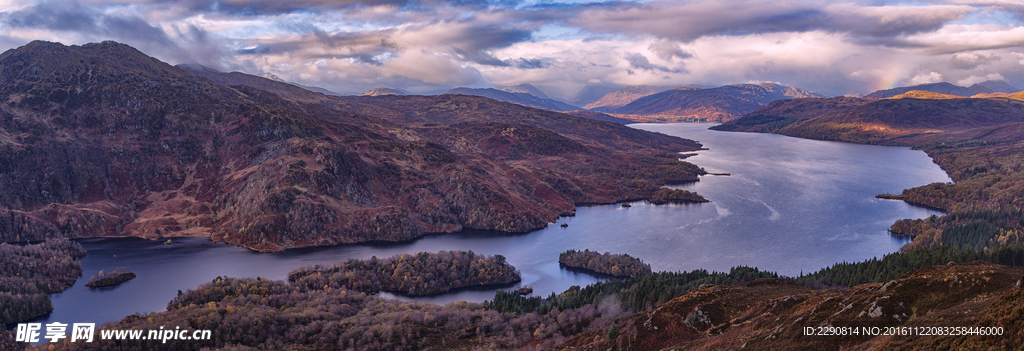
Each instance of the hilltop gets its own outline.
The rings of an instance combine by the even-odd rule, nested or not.
[[[700,168],[677,160],[677,152],[700,149],[700,143],[603,122],[471,96],[417,96],[333,97],[257,76],[200,70],[198,75],[159,61],[125,45],[112,42],[72,46],[37,41],[0,54],[0,171],[0,187],[24,190],[0,193],[0,241],[32,241],[52,237],[136,236],[140,237],[205,236],[267,252],[295,247],[374,241],[406,241],[429,233],[452,232],[468,228],[518,232],[541,228],[559,215],[571,214],[577,203],[608,203],[648,197],[664,183],[696,181]]]

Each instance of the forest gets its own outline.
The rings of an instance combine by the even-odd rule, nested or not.
[[[984,250],[976,250],[972,248],[960,248],[948,245],[937,246],[932,248],[917,248],[902,253],[898,252],[886,255],[881,259],[875,258],[855,263],[842,262],[816,272],[795,278],[797,282],[811,287],[852,287],[860,284],[893,280],[911,271],[935,265],[942,265],[982,261],[1011,266],[1024,266],[1024,243],[1015,243]]]
[[[476,286],[511,284],[521,280],[520,273],[500,255],[489,256],[477,255],[471,251],[441,251],[437,253],[400,254],[386,259],[373,258],[366,260],[351,259],[328,266],[319,265],[302,267],[289,273],[289,281],[298,286],[303,286],[311,289],[327,287],[336,289],[344,288],[372,294],[381,291],[395,292],[415,296],[441,294],[453,289]]]
[[[632,257],[626,254],[611,254],[607,252],[603,254],[587,249],[582,251],[570,250],[559,254],[559,263],[568,267],[618,277],[636,277],[651,273],[650,265],[644,264],[640,259]]]
[[[15,323],[50,313],[53,309],[48,294],[59,292],[73,285],[82,272],[81,264],[77,259],[85,256],[86,252],[80,244],[64,239],[51,239],[44,242],[32,245],[0,244],[0,323],[5,324]]]
[[[545,298],[539,297],[525,297],[509,292],[500,291],[496,293],[495,300],[483,303],[486,308],[506,312],[528,313],[535,312],[543,314],[552,309],[571,310],[584,306],[612,302],[631,312],[649,310],[689,290],[706,284],[717,285],[744,284],[760,278],[779,278],[776,273],[764,271],[755,268],[739,266],[731,268],[729,272],[711,272],[701,269],[688,272],[657,272],[637,277],[595,283],[584,287],[574,286],[560,294],[553,294]]]

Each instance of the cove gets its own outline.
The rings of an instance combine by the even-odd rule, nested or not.
[[[162,311],[176,294],[222,276],[286,279],[288,272],[303,265],[326,264],[351,258],[389,257],[397,254],[449,250],[471,250],[478,254],[502,254],[522,272],[523,285],[532,285],[540,296],[595,282],[600,279],[558,267],[558,253],[571,249],[631,254],[644,260],[656,271],[687,271],[698,269],[725,271],[740,264],[793,276],[844,261],[861,261],[896,251],[907,240],[891,236],[886,230],[896,219],[925,217],[940,213],[891,200],[875,199],[874,195],[937,182],[951,181],[923,152],[902,148],[808,140],[777,135],[708,131],[709,124],[635,124],[635,128],[700,140],[707,149],[685,159],[715,173],[731,173],[727,176],[705,176],[699,182],[673,187],[696,191],[713,202],[702,204],[657,206],[634,201],[628,209],[619,205],[580,207],[574,217],[561,218],[547,228],[519,235],[480,231],[428,236],[408,243],[344,245],[335,247],[295,249],[276,253],[260,253],[202,238],[175,238],[172,244],[131,238],[80,240],[89,253],[83,260],[83,277],[65,292],[51,295],[55,311],[37,322],[83,323],[116,321],[130,314]],[[128,265],[139,277],[114,287],[93,289],[83,286],[99,270],[110,270]],[[478,302],[494,297],[494,289],[462,290],[439,296],[409,299],[417,301],[441,303],[463,300]]]

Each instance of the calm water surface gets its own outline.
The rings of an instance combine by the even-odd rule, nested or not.
[[[698,192],[713,202],[704,204],[652,206],[639,201],[628,208],[615,205],[578,208],[577,216],[558,219],[569,227],[553,226],[526,234],[513,235],[479,232],[429,236],[409,243],[298,249],[277,253],[261,253],[200,238],[175,239],[173,244],[137,239],[90,239],[81,241],[90,254],[82,259],[83,277],[65,292],[50,295],[56,310],[42,322],[58,321],[63,323],[116,321],[130,314],[162,311],[179,290],[192,289],[219,276],[260,277],[283,280],[289,271],[304,265],[330,263],[351,258],[389,257],[397,254],[449,250],[471,250],[482,255],[502,254],[523,273],[523,285],[532,285],[539,296],[563,291],[573,285],[587,285],[599,279],[560,268],[557,262],[558,253],[571,249],[629,254],[644,259],[654,270],[687,271],[700,268],[723,271],[737,265],[754,266],[788,275],[814,271],[837,262],[864,260],[896,251],[906,241],[889,235],[885,230],[897,219],[926,217],[936,212],[873,196],[882,193],[898,193],[904,188],[951,180],[921,150],[806,140],[776,135],[707,131],[708,124],[639,124],[632,127],[698,140],[710,149],[686,159],[713,172],[731,173],[727,176],[705,176],[700,182],[676,187]],[[101,270],[109,270],[128,265],[139,277],[119,286],[101,289],[83,287],[89,277]],[[479,302],[494,297],[494,289],[465,291],[415,300],[442,303],[460,300]]]

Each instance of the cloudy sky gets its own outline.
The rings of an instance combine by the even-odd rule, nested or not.
[[[553,96],[568,98],[588,83],[673,86],[717,86],[726,84],[771,81],[834,95],[942,81],[965,86],[993,78],[1024,88],[1024,2],[1016,0],[930,0],[903,2],[875,1],[793,1],[781,0],[691,1],[673,0],[580,2],[553,0],[108,0],[50,1],[0,0],[0,50],[15,48],[35,39],[74,44],[112,40],[126,43],[171,64],[198,63],[222,70],[261,74],[269,72],[289,81],[326,88],[340,92],[361,92],[380,85],[424,93],[461,86],[486,87],[532,83]]]

